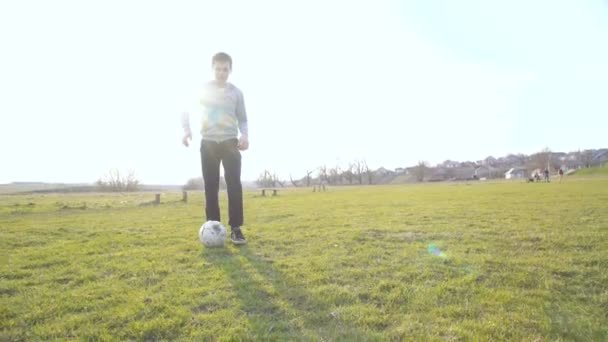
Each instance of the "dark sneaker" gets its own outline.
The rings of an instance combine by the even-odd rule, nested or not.
[[[240,228],[241,227],[232,227],[231,230],[231,242],[237,245],[242,245],[247,243],[247,241],[244,236]]]

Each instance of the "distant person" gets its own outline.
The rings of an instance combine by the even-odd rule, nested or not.
[[[547,167],[544,171],[544,178],[545,182],[550,182],[549,175],[549,171]]]
[[[225,179],[227,187],[229,211],[229,225],[231,229],[231,240],[234,244],[241,245],[247,242],[242,231],[242,226],[244,222],[243,207],[243,198],[241,178],[241,151],[247,150],[249,146],[248,135],[248,124],[243,94],[237,87],[227,81],[232,69],[232,58],[228,54],[221,52],[212,56],[212,68],[216,79],[206,83],[200,96],[200,111],[202,115],[201,139],[200,151],[205,193],[205,203],[206,219],[220,221],[219,195],[220,171],[220,162],[223,166]],[[182,118],[182,125],[184,129],[184,136],[181,142],[187,147],[192,138],[189,119],[189,113],[185,112]]]
[[[561,184],[562,180],[564,173],[562,168],[559,168],[558,172],[559,176],[559,181]]]

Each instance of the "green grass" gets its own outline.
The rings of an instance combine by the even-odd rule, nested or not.
[[[403,340],[604,341],[608,339],[608,179],[567,177],[562,183],[455,183],[391,186],[334,188],[321,193],[305,189],[280,191],[277,197],[262,197],[252,191],[245,196],[248,246],[205,249],[198,241],[198,230],[203,220],[203,194],[190,193],[190,203],[180,203],[181,193],[164,193],[161,205],[150,205],[154,194],[34,195],[0,196],[0,341],[63,340]],[[430,243],[441,249],[446,258],[427,253]],[[222,197],[223,213],[227,213],[226,198]]]
[[[586,168],[582,169],[576,171],[576,175],[581,176],[596,176],[600,175],[604,176],[608,176],[608,163],[601,166],[594,167],[590,168]]]

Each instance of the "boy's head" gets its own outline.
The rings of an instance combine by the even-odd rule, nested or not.
[[[232,70],[232,58],[227,54],[223,52],[219,52],[213,56],[212,61],[212,66],[215,76],[216,81],[223,83],[227,82],[228,77]]]

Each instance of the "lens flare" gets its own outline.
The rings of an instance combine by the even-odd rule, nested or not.
[[[446,257],[445,253],[444,253],[438,248],[433,244],[429,244],[427,249],[429,254],[444,258]]]

